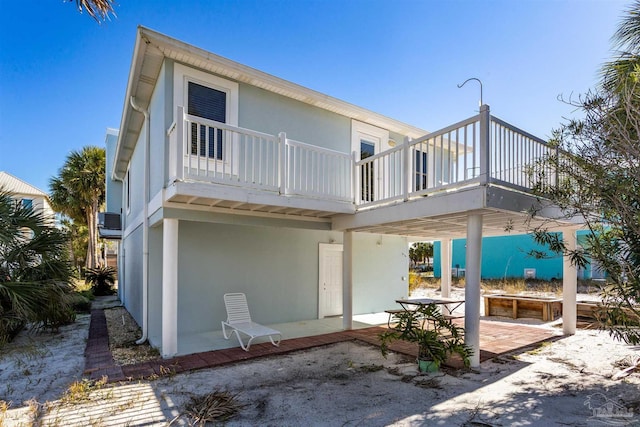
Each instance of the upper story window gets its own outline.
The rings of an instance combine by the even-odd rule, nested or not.
[[[238,84],[211,74],[179,64],[174,64],[174,98],[175,106],[183,105],[187,114],[234,126],[238,126]],[[225,141],[225,133],[222,129],[203,124],[191,123],[189,128],[190,154],[218,160],[226,160],[231,149],[230,141]]]
[[[201,117],[226,124],[226,117],[227,93],[213,88],[207,87],[191,81],[187,81],[188,93],[187,110],[188,114]],[[224,147],[222,130],[208,126],[191,123],[191,154],[197,154],[211,158],[222,160]]]
[[[21,201],[22,207],[28,209],[32,209],[33,207],[33,199],[31,199],[23,198]]]

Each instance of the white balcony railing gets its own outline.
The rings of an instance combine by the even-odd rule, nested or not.
[[[540,139],[495,117],[491,117],[491,139],[489,149],[491,156],[491,177],[494,182],[499,182],[525,190],[530,190],[533,186],[535,180],[545,179],[544,183],[539,183],[541,188],[548,188],[556,183],[557,178],[555,169],[550,162],[544,160],[556,154],[556,149]]]
[[[320,198],[327,200],[352,202],[352,160],[350,155],[288,139],[283,132],[276,136],[185,114],[183,107],[178,107],[176,124],[169,129],[170,143],[170,180],[188,180],[251,188],[274,193]]]
[[[535,180],[545,179],[544,186],[556,185],[555,169],[540,161],[555,150],[542,140],[490,115],[488,106],[482,106],[480,114],[414,140],[406,139],[401,145],[358,161],[351,155],[288,139],[284,133],[275,136],[185,114],[183,107],[178,107],[176,124],[170,128],[170,174],[172,179],[198,181],[256,189],[283,195],[291,195],[334,201],[353,203],[360,207],[368,207],[421,196],[434,192],[476,184],[496,183],[526,191],[534,188],[533,168],[546,168],[544,172],[535,174]]]
[[[554,153],[555,149],[542,140],[503,121],[490,115],[488,106],[484,106],[480,114],[414,140],[405,140],[403,145],[356,162],[356,171],[354,175],[357,181],[356,203],[360,206],[371,206],[424,195],[437,191],[480,183],[490,182],[528,191],[536,184],[541,188],[548,188],[556,183],[555,168],[544,160]]]

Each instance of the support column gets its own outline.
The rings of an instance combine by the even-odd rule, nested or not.
[[[162,354],[163,358],[173,357],[177,352],[177,317],[178,295],[178,228],[179,222],[177,219],[165,218],[163,221],[163,253],[162,280]]]
[[[351,330],[353,327],[353,303],[352,299],[353,283],[353,232],[349,231],[343,233],[343,330]]]
[[[569,256],[563,256],[563,310],[562,314],[563,320],[563,333],[566,335],[572,335],[576,333],[577,313],[577,307],[576,303],[577,291],[577,267],[572,264]],[[571,229],[563,229],[563,239],[568,250],[574,251],[577,244],[575,230]]]
[[[480,306],[481,300],[480,290],[481,268],[482,233],[483,219],[482,215],[476,214],[472,214],[467,217],[466,257],[465,290],[465,342],[473,351],[471,358],[471,367],[478,367],[480,363],[480,347],[479,343],[480,339],[479,327],[480,321]]]
[[[445,298],[450,297],[451,283],[451,269],[452,247],[452,239],[445,239],[440,241],[441,263],[441,296]]]

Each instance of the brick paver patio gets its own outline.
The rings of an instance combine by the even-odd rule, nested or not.
[[[268,356],[273,356],[350,340],[356,340],[379,346],[378,336],[387,326],[376,326],[367,328],[285,340],[277,348],[268,342],[251,345],[250,351],[246,352],[239,347],[194,354],[123,366],[116,365],[109,349],[107,325],[103,309],[92,310],[87,346],[85,352],[85,376],[92,379],[99,379],[106,375],[109,382],[114,382],[151,377],[155,375],[161,376],[223,365]],[[495,321],[480,320],[480,360],[484,361],[500,355],[524,349],[545,341],[560,337],[559,333],[552,330],[533,326]],[[393,351],[414,357],[417,356],[417,346],[411,343],[396,342],[389,347]],[[455,367],[460,364],[454,360],[449,364]],[[464,323],[459,319],[460,326]]]

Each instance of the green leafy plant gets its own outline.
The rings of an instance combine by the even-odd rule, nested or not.
[[[72,274],[68,258],[68,240],[65,234],[53,226],[52,219],[40,212],[16,202],[10,193],[0,189],[0,343],[10,340],[24,326],[29,324],[35,327],[45,327],[54,329],[75,319],[75,315],[67,299],[72,290],[70,285]]]
[[[438,367],[454,354],[460,356],[465,367],[470,366],[470,357],[473,353],[472,349],[464,344],[464,330],[456,325],[442,314],[438,306],[433,304],[419,306],[416,310],[407,310],[395,315],[397,323],[395,327],[380,334],[381,346],[381,351],[385,358],[389,350],[389,345],[396,340],[401,340],[418,344],[418,360],[427,360],[435,363]]]
[[[85,277],[86,282],[92,285],[91,289],[93,294],[97,296],[112,295],[116,293],[114,288],[116,273],[116,271],[113,267],[106,266],[87,269]]]

